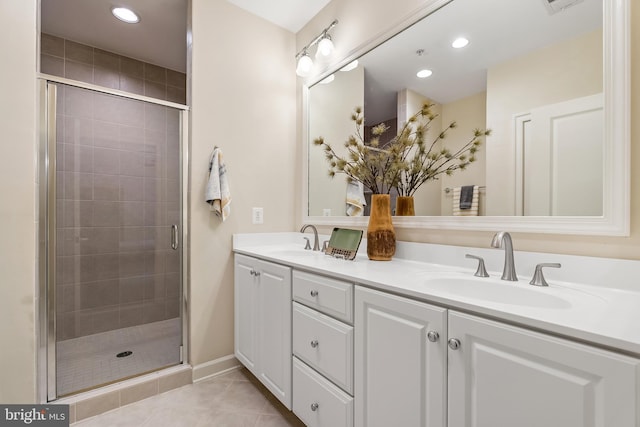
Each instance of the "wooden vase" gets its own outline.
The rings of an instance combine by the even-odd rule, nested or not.
[[[387,194],[373,194],[371,201],[371,208],[367,232],[367,254],[370,260],[384,261],[391,260],[395,253],[396,243],[395,233],[392,222],[390,203],[390,196]]]
[[[396,199],[396,210],[395,212],[396,216],[415,216],[414,204],[414,200],[413,196],[398,196]]]

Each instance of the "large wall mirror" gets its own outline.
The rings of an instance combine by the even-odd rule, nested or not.
[[[385,122],[390,136],[425,102],[431,103],[438,116],[430,126],[435,136],[453,120],[458,124],[442,143],[454,148],[467,141],[475,128],[493,130],[482,144],[474,162],[464,170],[423,184],[414,196],[416,217],[395,217],[395,226],[462,229],[492,229],[508,227],[512,231],[522,231],[581,234],[628,235],[629,219],[629,9],[628,0],[435,0],[426,5],[422,17],[405,29],[390,29],[394,35],[378,46],[366,45],[340,63],[340,68],[323,73],[304,91],[305,166],[306,186],[304,190],[303,220],[322,224],[365,225],[367,218],[347,216],[347,184],[345,175],[328,176],[329,166],[320,147],[312,145],[313,138],[321,136],[334,147],[340,147],[356,131],[350,116],[355,106],[363,107],[366,128]],[[479,188],[477,216],[455,216],[454,189],[473,184]],[[451,45],[460,36],[469,42],[458,49]],[[420,70],[429,70],[428,77],[417,77]]]

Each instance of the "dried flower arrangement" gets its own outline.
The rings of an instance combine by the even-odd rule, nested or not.
[[[475,154],[479,149],[482,137],[490,135],[490,130],[474,130],[472,138],[459,149],[452,151],[445,147],[439,147],[449,131],[457,126],[453,121],[430,142],[425,139],[432,121],[439,116],[432,112],[433,104],[425,103],[419,111],[410,117],[390,143],[381,148],[379,137],[389,129],[384,123],[371,128],[373,137],[368,143],[364,141],[362,129],[364,121],[361,107],[356,107],[351,117],[356,127],[355,136],[351,135],[345,143],[347,154],[341,157],[321,136],[315,139],[313,144],[324,147],[326,158],[330,164],[329,175],[333,177],[340,172],[349,178],[360,182],[374,194],[388,194],[392,188],[396,188],[400,196],[413,196],[419,187],[429,180],[437,180],[441,174],[450,175],[459,170],[463,170],[476,160]]]

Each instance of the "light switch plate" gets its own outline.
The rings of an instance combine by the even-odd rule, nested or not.
[[[263,224],[263,208],[261,207],[253,207],[252,210],[252,223],[255,224]]]

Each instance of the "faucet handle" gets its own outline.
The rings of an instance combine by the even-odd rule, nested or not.
[[[478,260],[478,266],[476,271],[473,276],[482,277],[489,277],[489,275],[486,270],[483,258],[482,257],[470,254],[466,254],[464,258],[469,258]]]
[[[321,251],[324,252],[326,252],[328,248],[328,245],[329,241],[327,240],[326,239],[323,243]]]
[[[535,271],[532,280],[528,283],[531,285],[545,287],[549,286],[544,277],[543,273],[542,268],[547,267],[558,268],[562,267],[560,263],[542,263],[536,265]]]
[[[306,242],[306,244],[304,248],[306,250],[311,250],[311,247],[309,238],[305,237],[303,237]]]

